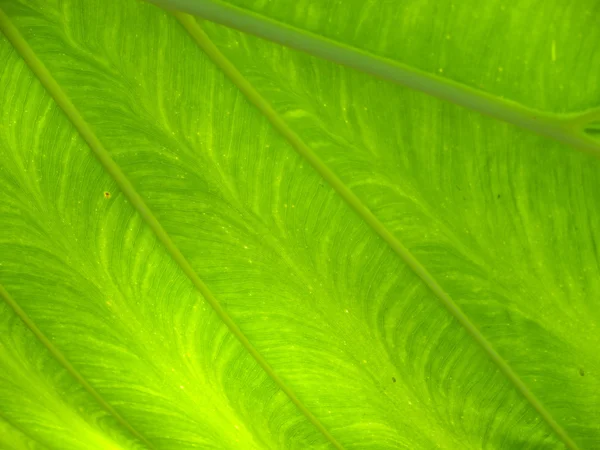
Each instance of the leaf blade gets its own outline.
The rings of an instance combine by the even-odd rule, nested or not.
[[[18,253],[13,246],[15,243],[5,239],[2,243],[7,251],[3,252],[3,277],[15,290],[21,292],[21,299],[26,302],[30,313],[33,311],[39,321],[44,322],[44,328],[52,330],[50,333],[55,340],[58,337],[62,348],[67,348],[68,352],[72,357],[74,356],[77,364],[81,367],[82,363],[85,363],[84,368],[89,378],[91,373],[91,377],[94,381],[93,384],[101,384],[100,390],[104,392],[104,396],[109,391],[111,400],[108,401],[111,403],[115,402],[115,390],[117,394],[123,389],[123,386],[127,386],[127,383],[123,384],[115,381],[114,376],[123,377],[122,379],[127,381],[130,390],[126,397],[128,400],[124,402],[129,408],[126,408],[129,416],[139,414],[140,412],[147,415],[158,414],[162,418],[164,425],[162,428],[156,426],[156,424],[140,422],[140,417],[135,417],[138,426],[142,426],[148,434],[148,425],[152,425],[149,433],[152,435],[152,441],[155,443],[158,441],[164,447],[165,444],[160,442],[166,439],[168,443],[172,437],[169,437],[169,430],[179,431],[178,435],[174,441],[180,441],[177,445],[181,447],[182,445],[192,446],[193,449],[198,443],[202,443],[202,434],[205,434],[204,443],[208,445],[216,445],[219,442],[218,433],[216,438],[214,429],[219,430],[219,426],[214,425],[216,422],[223,419],[216,415],[216,419],[208,419],[201,423],[202,428],[207,428],[207,425],[212,421],[214,428],[207,433],[198,432],[198,426],[189,430],[189,424],[184,421],[183,426],[181,424],[175,425],[172,417],[176,417],[167,407],[160,404],[160,400],[165,400],[160,397],[166,397],[157,386],[161,383],[153,385],[152,382],[156,383],[156,380],[149,376],[148,379],[144,379],[144,373],[152,374],[153,370],[147,366],[143,368],[144,364],[139,365],[132,382],[131,378],[129,380],[123,373],[124,367],[136,367],[136,364],[122,357],[129,353],[132,358],[146,359],[146,362],[152,362],[147,354],[145,358],[139,354],[136,355],[136,350],[139,352],[140,349],[134,347],[131,349],[117,348],[117,346],[104,339],[114,338],[110,332],[98,333],[98,328],[89,335],[90,340],[87,342],[91,344],[99,354],[102,354],[107,361],[112,357],[113,361],[110,361],[116,366],[111,367],[108,373],[99,369],[102,368],[102,365],[98,365],[93,358],[88,359],[77,344],[74,345],[70,343],[69,335],[66,334],[60,329],[69,328],[71,330],[71,326],[76,329],[82,326],[90,326],[89,319],[81,323],[67,324],[64,323],[69,321],[59,315],[53,318],[53,321],[48,322],[47,317],[49,312],[40,311],[40,306],[43,305],[42,301],[36,309],[36,303],[32,303],[32,299],[39,296],[39,291],[36,292],[36,283],[31,283],[31,286],[23,285],[23,281],[32,281],[18,275],[27,271],[18,265],[24,263],[19,261]],[[133,324],[134,326],[137,321],[134,314],[133,316],[130,311],[127,311],[127,306],[119,302],[119,296],[124,294],[119,293],[120,289],[123,289],[123,286],[115,285],[114,280],[108,283],[106,278],[103,278],[101,274],[99,278],[94,279],[94,276],[90,276],[90,273],[86,271],[85,276],[90,277],[89,282],[90,284],[100,283],[102,285],[110,287],[113,292],[109,294],[103,293],[100,296],[100,301],[98,305],[98,299],[90,299],[93,308],[104,309],[100,315],[101,321],[104,321],[103,325],[111,324],[112,327],[124,334],[122,338],[132,341],[132,333],[128,328]],[[101,254],[106,252],[106,244],[108,241],[109,247],[111,242],[110,235],[106,236],[106,233],[103,233],[106,241],[100,245],[100,248],[94,248],[93,245],[98,243],[84,234],[76,234],[72,242],[75,243],[85,240],[91,248],[88,248],[88,252],[98,258],[97,260],[87,260],[84,256],[78,263],[83,263],[83,267],[91,266],[97,271],[104,263],[104,269],[100,269],[100,274],[103,270],[111,266],[106,264],[106,254]],[[39,206],[41,210],[45,212],[44,220],[38,221],[41,229],[43,228],[46,236],[49,234],[53,240],[57,236],[46,228],[52,225],[52,220],[57,219],[47,212],[58,205],[52,204],[58,200],[60,201],[60,196],[57,197],[47,196],[47,193],[40,189],[34,188],[37,194],[41,197],[35,198],[33,204],[37,206],[41,201],[43,206]],[[123,204],[122,195],[114,181],[108,183],[105,178],[102,183],[102,191],[105,191],[97,197],[93,195],[94,186],[89,184],[85,187],[88,189],[92,188],[92,195],[87,191],[88,196],[86,197],[87,205],[97,203],[98,197],[105,202],[108,199],[120,203],[120,208],[124,206],[126,211],[129,208],[126,201]],[[83,129],[84,132],[81,134],[86,135],[98,151],[98,147],[101,154],[102,146],[96,139],[91,130],[80,116],[73,104],[67,103],[65,109],[75,118],[71,117],[72,120],[78,127],[80,132]],[[237,439],[247,431],[244,431],[239,419],[229,420],[230,427],[235,428],[233,432],[228,429],[219,431],[224,436],[230,435],[225,439],[225,442],[231,441],[231,446],[237,434]],[[69,277],[62,274],[55,278],[60,280],[57,285],[62,286],[59,288],[59,294],[50,286],[45,286],[47,290],[44,292],[44,295],[56,296],[59,299],[62,296],[72,301],[73,299],[69,299],[70,295],[60,292],[60,289],[70,284]],[[69,102],[68,98],[47,72],[41,78],[49,81],[50,90],[59,91],[55,97],[59,102]],[[82,317],[82,314],[76,312],[82,306],[77,304],[78,302],[74,302],[70,305],[66,302],[60,306],[65,307],[67,311],[74,312],[74,319]],[[246,437],[245,444],[248,448],[253,448],[254,446],[265,446],[260,437],[258,436],[255,437],[256,440]],[[287,408],[288,411],[283,413],[283,417],[289,417],[289,409],[284,402],[279,399],[271,401],[275,404],[276,409],[285,411]],[[121,222],[121,231],[123,231],[127,239],[127,234],[130,234],[131,230],[141,225],[137,223],[134,217],[133,220],[129,219],[124,221],[131,228],[123,230]],[[137,337],[133,337],[133,342],[139,346],[140,343],[148,343],[153,341],[148,339],[147,335],[144,337],[144,333],[137,333]],[[231,375],[238,375],[241,370],[243,374],[245,365],[239,362],[236,363],[239,367],[231,367]],[[219,404],[214,398],[212,404],[207,405],[205,414],[211,414],[215,416],[215,406]],[[36,250],[40,253],[37,256],[44,253],[39,251],[45,246],[34,239],[31,236],[28,238],[28,245],[32,245],[32,248],[35,248],[35,243],[41,246]],[[92,214],[99,222],[104,222],[104,226],[106,226],[106,217],[103,217],[104,209],[98,215],[99,209],[95,209],[95,214]],[[14,206],[19,205],[9,198],[14,192],[5,193],[3,206],[6,206],[13,202]],[[86,155],[86,152],[76,157],[83,158],[86,162],[85,165],[90,165],[99,169]],[[52,180],[47,176],[48,174],[43,174],[36,179],[36,182],[48,182],[52,183]],[[176,386],[176,390],[194,389],[190,382]],[[17,199],[27,199],[27,195],[31,193],[19,191],[17,187]],[[144,394],[150,394],[148,397],[154,400],[154,402],[149,402],[145,406],[140,398],[144,398]],[[31,200],[25,201],[20,206],[25,212],[32,204]],[[52,154],[56,162],[67,156],[59,153]],[[63,226],[66,226],[67,229],[75,228],[72,223],[66,222],[63,217]],[[147,251],[147,248],[152,248],[152,245],[139,245],[139,249],[136,250]],[[10,153],[5,153],[9,162],[11,157],[19,157],[19,151],[12,155]],[[7,238],[15,236],[14,232],[19,229],[18,227],[11,228],[12,233],[7,233]],[[315,444],[318,439],[311,437],[307,441],[310,445]],[[232,346],[230,343],[222,344],[218,347],[227,349]],[[12,144],[15,144],[17,149],[20,145],[23,145],[18,139],[16,142],[10,142],[10,139],[7,140]],[[54,277],[47,277],[47,280],[43,280],[45,275],[41,275],[42,283],[46,283]],[[30,292],[32,298],[26,298],[21,291]],[[204,338],[204,340],[208,339],[210,343],[215,338],[207,334]],[[71,130],[68,124],[65,125],[64,120],[61,125],[65,130]],[[119,320],[115,320],[117,317],[125,319],[130,323],[120,323]],[[178,403],[171,399],[169,405],[171,409]],[[224,356],[216,356],[211,362],[213,364]],[[160,346],[155,343],[149,346],[150,348],[160,349]],[[256,380],[248,379],[249,387],[256,383]],[[41,167],[47,169],[49,164],[47,161],[44,161]],[[35,262],[35,257],[28,258],[27,263]],[[79,179],[71,173],[69,179],[72,180]],[[113,445],[101,445],[101,448],[112,448]],[[68,257],[66,259],[68,265],[71,265],[73,261]],[[9,217],[7,213],[12,212],[11,209],[4,209],[6,216]],[[37,68],[42,67],[43,70],[42,62],[37,61]],[[76,250],[81,250],[81,245],[75,245],[74,247]],[[40,153],[39,158],[46,158],[47,152],[42,155]],[[28,211],[24,214],[31,217],[35,216]],[[295,424],[293,421],[285,424],[285,427]],[[105,228],[95,228],[95,231],[104,231]],[[135,298],[130,293],[126,295],[129,299]],[[41,128],[43,128],[45,120],[40,120]],[[221,408],[228,403],[221,400]],[[107,227],[110,230],[116,227],[113,222],[112,226]],[[193,302],[198,300],[194,296],[190,296]],[[306,436],[295,437],[298,439],[306,439]],[[164,384],[165,375],[161,375],[162,382]],[[110,161],[108,163],[112,170],[115,170],[115,167],[110,165]],[[45,266],[41,263],[36,261],[36,265]],[[175,372],[175,368],[169,369],[169,372]],[[108,192],[112,194],[108,197],[104,194]],[[92,440],[84,445],[92,445]],[[119,206],[114,205],[113,209],[119,209]],[[119,401],[116,402],[121,404],[121,408],[123,408],[123,403]],[[74,203],[80,204],[83,202],[80,200]],[[210,374],[210,370],[205,370],[206,374]],[[154,362],[162,362],[164,364],[164,361],[157,361],[155,357]],[[187,369],[188,372],[187,376],[190,376],[190,369]],[[72,138],[71,141],[77,141],[77,138]],[[131,405],[127,405],[127,401],[131,401]],[[121,317],[115,312],[120,311]],[[22,169],[26,175],[27,169]],[[96,293],[93,288],[91,290],[95,295]],[[34,324],[32,328],[38,330]],[[5,149],[10,148],[10,145],[6,146]],[[53,252],[57,252],[56,248],[53,249]],[[147,298],[152,298],[146,293]],[[228,357],[227,352],[222,352]],[[53,142],[52,139],[48,143],[51,144]],[[162,270],[166,264],[162,264]],[[217,322],[216,326],[218,330],[219,326]],[[134,274],[133,279],[135,279],[135,276],[140,276]],[[301,430],[302,426],[296,428]],[[57,121],[50,121],[55,124]],[[34,109],[34,114],[38,112]],[[28,155],[23,155],[26,159]],[[41,335],[41,331],[36,334]],[[182,370],[180,366],[178,372]],[[164,407],[164,411],[159,410]],[[119,202],[119,196],[122,200]],[[82,230],[76,230],[80,233]],[[136,336],[136,333],[133,333],[133,336]],[[198,377],[192,378],[198,380]],[[186,427],[188,436],[186,436]],[[16,211],[20,208],[17,206]],[[64,138],[61,142],[65,142]],[[105,162],[107,159],[105,154]],[[263,385],[263,393],[265,390]],[[30,166],[32,161],[29,161]],[[50,171],[50,174],[55,175]],[[110,255],[107,260],[110,260]],[[167,288],[170,285],[166,284]],[[110,357],[111,351],[113,354]],[[26,426],[31,426],[29,423]],[[100,254],[97,252],[101,250]],[[224,394],[220,393],[222,397]],[[119,399],[118,394],[116,398]],[[49,347],[54,348],[52,345]],[[109,373],[112,371],[114,374]],[[33,64],[35,68],[36,64]],[[96,173],[96,177],[99,175]],[[105,209],[108,205],[105,205]],[[77,274],[77,270],[74,271]],[[40,316],[40,312],[43,314]],[[146,323],[149,321],[146,319]],[[212,327],[215,328],[215,324]],[[174,344],[176,341],[172,341]],[[173,366],[177,366],[175,363]],[[242,377],[242,380],[246,380]],[[277,403],[283,403],[283,405]],[[14,411],[10,411],[12,414]],[[25,142],[28,140],[24,139]],[[20,417],[19,420],[23,419]],[[138,385],[136,383],[141,383]]]
[[[302,162],[219,77],[214,89],[199,90],[198,79],[210,87],[212,70],[196,61],[197,56],[184,41],[151,40],[152,31],[179,33],[132,7],[130,14],[114,14],[97,6],[89,10],[111,19],[117,29],[124,20],[135,30],[145,30],[142,40],[122,31],[119,39],[96,29],[93,13],[74,22],[61,19],[56,26],[19,18],[19,23],[66,88],[121,165],[194,266],[199,270],[238,323],[331,428],[350,447],[366,441],[375,447],[480,447],[482,442],[527,447],[552,447],[556,445],[506,385],[494,374],[460,332],[398,261],[319,183],[319,178],[302,167]],[[121,281],[123,274],[152,274],[157,281],[165,279],[152,269],[165,264],[162,258],[127,267],[126,261],[142,261],[125,256],[111,258],[110,276]],[[161,297],[144,294],[141,311],[153,303],[165,319],[176,318],[178,310],[160,303],[159,297],[170,298],[162,281],[157,284]],[[277,418],[253,414],[245,418],[248,428],[254,423],[268,424],[265,441],[293,446],[292,439],[270,440]],[[86,61],[107,61],[110,72],[88,83],[85,77]],[[470,373],[462,357],[476,368],[486,368],[476,384],[461,386],[451,378]],[[171,344],[181,339],[148,313],[141,323],[155,325]],[[503,417],[528,417],[512,430],[489,414],[499,407]],[[156,77],[152,63],[138,55],[150,54],[163,62],[162,70],[170,70],[170,77]],[[122,248],[139,230],[119,227],[115,249]],[[127,304],[135,305],[138,286],[123,280],[119,284],[126,293]],[[97,186],[98,195],[110,190],[112,201],[121,198],[117,189]],[[52,30],[43,40],[34,34],[41,29]],[[160,60],[174,47],[178,56]],[[131,343],[147,342],[140,332]],[[501,398],[508,405],[515,398],[517,407],[502,407]],[[146,359],[157,362],[157,356],[140,353]],[[62,56],[52,46],[61,41]],[[46,11],[38,16],[63,17]],[[171,62],[186,60],[180,69]],[[179,276],[167,265],[170,278]],[[197,359],[203,354],[196,348],[192,353]],[[328,417],[327,406],[332,405],[333,416]],[[184,436],[183,428],[176,428],[176,435]],[[338,130],[329,136],[344,138]],[[454,342],[463,353],[447,345]],[[240,415],[245,407],[235,403]],[[339,400],[350,401],[351,410]],[[465,401],[460,393],[471,392]]]
[[[371,81],[362,75],[348,76],[345,70],[238,33],[205,23],[212,38],[230,59],[242,61],[241,68],[293,129],[304,130],[307,142],[395,235],[409,239],[407,246],[429,268],[478,326],[514,336],[510,326],[518,326],[522,337],[532,340],[525,345],[515,337],[509,346],[501,335],[493,336],[504,357],[527,378],[530,387],[545,377],[546,387],[535,390],[545,404],[576,404],[577,418],[570,421],[571,434],[584,436],[585,442],[594,442],[597,428],[589,418],[598,416],[600,411],[583,397],[596,398],[595,390],[577,380],[577,364],[597,367],[595,335],[553,327],[551,323],[564,324],[565,315],[584,329],[596,329],[598,321],[598,306],[594,299],[599,287],[596,276],[582,277],[578,270],[598,272],[597,231],[589,225],[599,191],[596,160],[567,154],[563,148],[496,124],[491,121],[433,101],[426,111],[440,111],[431,115],[420,113],[421,96]],[[534,363],[553,373],[547,379],[529,360],[534,347],[558,348],[555,364],[536,354]],[[573,261],[574,266],[561,265],[563,272],[544,273],[553,252],[561,251],[561,261]],[[332,90],[314,68],[318,66],[332,78],[341,80],[339,89]],[[544,319],[526,309],[532,300],[545,315]],[[313,92],[323,103],[303,100],[301,92]],[[489,298],[497,311],[491,313],[485,310],[481,295]],[[506,314],[506,324],[494,323],[492,314]],[[561,383],[574,389],[567,393],[552,379],[559,373]],[[412,131],[414,122],[426,132],[422,137]],[[506,147],[492,138],[497,135],[511,143]],[[580,219],[564,215],[572,209],[581,215]],[[552,412],[555,417],[564,417],[566,408]],[[530,274],[534,266],[536,275],[525,281],[522,274]],[[564,276],[569,282],[570,292],[564,292]],[[544,157],[528,150],[544,149]],[[515,359],[512,348],[521,349]],[[578,307],[569,311],[575,298]],[[437,129],[445,132],[435,138]],[[542,175],[535,170],[545,166]],[[524,226],[532,222],[532,231]],[[533,205],[533,198],[543,199]],[[503,286],[513,286],[513,293]],[[241,41],[236,47],[228,43]],[[497,236],[504,237],[498,245]]]
[[[327,38],[327,28],[321,29],[322,34],[314,34],[301,28],[295,28],[287,24],[244,8],[216,0],[153,0],[152,2],[170,9],[175,9],[199,16],[223,25],[270,40],[327,60],[350,67],[395,83],[409,87],[535,132],[596,156],[600,155],[600,145],[593,139],[581,134],[579,127],[572,131],[573,124],[578,124],[582,118],[588,115],[588,111],[578,112],[571,114],[558,114],[532,108],[509,99],[470,86],[417,68],[377,54]]]
[[[177,18],[193,37],[199,45],[242,92],[268,119],[290,144],[331,186],[344,200],[390,247],[423,282],[456,320],[463,327],[494,363],[556,433],[569,449],[578,449],[577,445],[500,355],[496,351],[476,327],[428,271],[410,252],[373,214],[361,201],[319,158],[294,132],[260,94],[216,47],[191,16],[175,12]]]

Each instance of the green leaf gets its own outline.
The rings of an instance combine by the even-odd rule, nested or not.
[[[0,444],[7,448],[108,449],[276,448],[415,449],[594,449],[600,441],[600,210],[600,162],[596,129],[600,104],[599,3],[525,2],[517,8],[497,2],[369,2],[362,4],[307,2],[171,3],[184,9],[205,4],[204,16],[241,29],[300,47],[280,36],[316,39],[316,50],[335,44],[326,60],[223,26],[132,0],[0,0],[0,227]],[[341,47],[363,62],[378,61],[415,81],[364,73],[338,64]],[[208,14],[207,10],[227,12],[225,18],[252,18],[254,29]]]
[[[600,65],[595,44],[600,37],[597,17],[592,10],[598,5],[590,5],[583,18],[578,4],[562,11],[559,23],[554,15],[557,7],[550,3],[540,15],[536,5],[522,5],[524,13],[519,14],[499,2],[489,2],[487,6],[475,9],[468,3],[456,7],[454,3],[405,5],[400,11],[396,2],[375,2],[350,8],[340,2],[295,2],[292,9],[287,3],[238,0],[230,4],[214,0],[149,0],[158,4],[187,11],[227,25],[424,92],[548,136],[574,147],[596,154],[600,153],[600,144],[595,138],[600,109],[595,101],[600,95],[597,75]],[[524,41],[536,43],[537,57],[521,50]],[[564,49],[578,48],[578,53],[568,52],[557,59],[557,36],[560,32],[560,46]],[[491,41],[492,30],[509,27],[512,32],[500,34]],[[590,58],[592,66],[581,72],[577,64]],[[531,20],[550,22],[550,26],[530,27]],[[592,30],[582,42],[581,23]],[[490,57],[490,40],[498,50]],[[402,45],[400,53],[397,43],[410,42],[410,47]],[[544,89],[530,89],[531,84],[542,85]],[[473,60],[485,63],[481,67],[473,64]]]

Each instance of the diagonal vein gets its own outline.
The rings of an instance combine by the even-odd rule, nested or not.
[[[30,433],[23,429],[12,421],[10,420],[0,411],[0,421],[4,421],[6,423],[11,427],[35,443],[35,445],[43,449],[48,449],[44,444],[40,442],[35,438]],[[1,285],[0,284],[0,289],[3,289]]]
[[[288,125],[269,103],[220,51],[201,28],[192,16],[179,12],[174,12],[176,17],[200,47],[274,127],[291,145],[332,187],[340,196],[392,249],[414,272],[433,293],[455,319],[469,334],[501,371],[553,430],[570,450],[578,450],[577,445],[503,358],[497,352],[468,317],[444,290],[437,281],[416,258],[386,227],[338,177]]]
[[[8,305],[49,352],[67,371],[76,381],[80,383],[87,392],[110,414],[125,428],[148,447],[154,450],[154,447],[117,412],[88,382],[72,365],[60,351],[43,333],[3,286],[0,283],[0,295]],[[4,32],[4,20],[3,13],[0,9],[0,27]]]
[[[394,60],[377,55],[280,22],[251,11],[224,3],[218,0],[147,0],[162,6],[198,15],[204,18],[307,53],[378,77],[425,93],[548,137],[584,152],[600,157],[600,142],[596,141],[572,126],[589,114],[589,111],[572,114],[554,114],[533,109],[519,103],[505,99],[452,80],[432,74]]]
[[[34,52],[4,12],[0,8],[0,28],[34,73],[86,142],[104,168],[116,182],[121,190],[164,246],[170,255],[232,333],[266,373],[288,397],[298,409],[325,437],[337,450],[344,450],[341,445],[303,403],[256,349],[210,291],[175,244],[121,169],[112,159],[109,153],[55,79]],[[130,431],[150,446],[150,444],[109,405],[73,367],[60,352],[56,349],[18,305],[3,289],[0,293],[34,333],[51,352],[104,408],[112,414]]]

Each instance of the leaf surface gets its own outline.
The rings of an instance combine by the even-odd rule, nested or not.
[[[1,191],[0,279],[3,289],[0,407],[9,448],[259,448],[579,448],[594,448],[600,434],[599,234],[600,166],[599,159],[519,128],[359,72],[220,26],[138,2],[74,1],[3,1],[0,94],[4,106],[0,136]],[[565,71],[579,74],[570,96],[539,86],[528,98],[522,87],[490,82],[487,91],[553,114],[584,115],[598,107],[598,92],[580,87],[593,79],[599,54],[583,42],[582,50],[593,63],[582,69],[565,60]],[[289,14],[291,24],[318,32],[336,13],[313,3],[314,15]],[[390,36],[384,45],[363,48],[383,54],[403,41],[401,36],[375,30],[376,9],[359,14],[371,35]],[[421,70],[431,70],[430,59],[415,59],[422,46],[445,49],[417,34],[403,62],[423,64]],[[448,76],[461,84],[470,75],[459,58]],[[330,36],[355,46],[358,38],[336,31]],[[282,20],[277,14],[257,3],[251,8]],[[527,82],[527,73],[509,71],[514,80]],[[569,26],[557,48],[571,42]],[[351,16],[348,29],[363,30]],[[517,47],[504,60],[515,59]]]

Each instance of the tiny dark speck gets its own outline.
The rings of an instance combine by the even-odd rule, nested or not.
[[[104,196],[106,199],[110,198],[111,195],[110,192],[106,191],[105,193],[104,191]]]
[[[396,382],[396,378],[394,377],[392,377],[392,381],[395,383]]]
[[[580,367],[579,372],[580,376],[584,376],[585,374],[584,370],[581,368]]]
[[[500,199],[501,195],[499,194],[498,193],[497,198]]]

